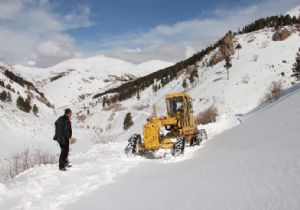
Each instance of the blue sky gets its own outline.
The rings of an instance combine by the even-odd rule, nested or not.
[[[179,0],[109,0],[78,0],[76,6],[69,3],[69,1],[63,1],[55,7],[62,13],[72,10],[81,5],[88,6],[91,10],[90,20],[94,23],[91,27],[75,29],[68,32],[74,38],[81,41],[86,41],[97,40],[134,32],[144,32],[159,25],[170,25],[187,20],[200,19],[213,17],[212,11],[218,8],[229,8],[233,5],[237,8],[242,8],[253,4],[254,1],[244,0],[237,1],[229,0],[213,0],[207,1],[191,0],[187,1]]]
[[[90,56],[101,54],[126,60],[137,63],[153,59],[158,59],[176,62],[190,56],[194,53],[214,42],[229,30],[234,30],[258,18],[283,13],[300,4],[300,0],[252,0],[243,0],[237,1],[229,0],[130,0],[26,0],[0,0],[0,60],[14,64],[15,63],[40,66],[49,66],[69,58]]]
[[[158,25],[169,25],[181,21],[210,16],[210,12],[219,7],[226,7],[233,3],[237,6],[240,5],[248,5],[250,1],[246,1],[246,0],[235,3],[237,1],[227,0],[213,0],[207,1],[191,0],[187,1],[179,0],[127,0],[123,1],[117,0],[87,0],[76,1],[80,5],[85,5],[91,8],[92,14],[90,18],[94,25],[84,30],[80,29],[78,30],[70,31],[71,34],[79,38],[86,38],[86,39],[94,38],[113,36],[123,33],[135,31],[140,31],[147,30]],[[63,13],[64,12],[75,8],[66,1],[61,4]]]

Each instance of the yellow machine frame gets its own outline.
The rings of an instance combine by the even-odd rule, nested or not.
[[[142,150],[147,151],[160,149],[158,148],[171,149],[174,145],[174,138],[180,137],[184,137],[186,142],[192,144],[196,136],[198,130],[196,124],[194,116],[193,117],[192,101],[191,97],[185,93],[172,93],[165,96],[167,107],[167,111],[168,115],[161,117],[153,116],[147,119],[148,122],[144,125],[143,129],[143,133],[144,139],[142,144],[138,145],[140,151]],[[160,133],[162,128],[168,129],[168,134],[165,136]],[[175,107],[179,104],[183,105],[180,107]]]

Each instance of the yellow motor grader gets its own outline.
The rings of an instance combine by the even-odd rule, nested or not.
[[[152,153],[160,149],[171,149],[172,155],[176,156],[184,153],[185,145],[188,144],[191,146],[195,145],[199,145],[202,141],[207,139],[207,132],[203,129],[198,130],[196,123],[195,117],[193,116],[192,99],[188,94],[184,93],[172,93],[165,96],[167,108],[167,116],[158,117],[154,108],[153,116],[147,119],[147,123],[143,127],[143,137],[139,134],[134,134],[129,138],[127,147],[125,149],[126,154],[133,154],[142,155],[148,153]]]

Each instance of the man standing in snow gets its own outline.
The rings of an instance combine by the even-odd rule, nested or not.
[[[70,167],[68,160],[69,148],[69,140],[72,136],[72,128],[70,118],[71,120],[72,112],[69,108],[65,110],[65,114],[57,119],[55,123],[55,135],[53,139],[57,141],[60,145],[61,151],[59,159],[59,170],[64,171],[66,171],[66,167]]]

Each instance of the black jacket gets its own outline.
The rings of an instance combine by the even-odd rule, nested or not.
[[[63,115],[56,120],[55,125],[55,137],[54,135],[53,139],[59,142],[60,144],[65,145],[67,145],[66,144],[72,136],[72,128],[71,123],[69,119],[66,115]]]

